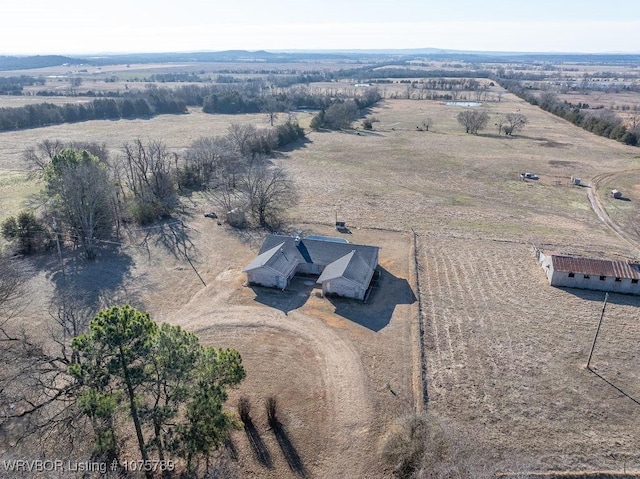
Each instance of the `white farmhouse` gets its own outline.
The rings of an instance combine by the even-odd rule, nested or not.
[[[319,275],[316,283],[321,285],[324,294],[331,294],[355,299],[364,300],[366,294],[378,263],[379,247],[335,241],[331,238],[305,238],[275,235],[269,235],[265,239],[258,255],[242,271],[246,273],[249,284],[285,289],[295,274]]]

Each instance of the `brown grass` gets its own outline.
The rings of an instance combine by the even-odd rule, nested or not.
[[[291,222],[308,231],[332,235],[336,211],[352,231],[351,241],[381,245],[381,264],[391,275],[387,284],[397,289],[380,290],[371,309],[311,296],[302,281],[284,293],[244,288],[240,268],[252,258],[261,240],[246,241],[201,215],[213,207],[196,195],[187,201],[187,226],[195,248],[192,259],[208,286],[204,287],[187,264],[151,241],[148,251],[139,245],[145,233],[140,232],[121,253],[119,295],[136,297],[156,320],[177,323],[197,333],[205,344],[239,348],[248,372],[246,381],[231,394],[230,405],[244,394],[255,404],[277,391],[291,437],[311,477],[387,477],[373,451],[387,424],[413,410],[417,304],[394,302],[405,291],[402,278],[418,297],[412,276],[411,229],[417,232],[430,403],[434,412],[480,434],[492,447],[497,460],[513,456],[539,470],[621,470],[624,462],[638,470],[640,408],[583,367],[601,304],[599,294],[550,288],[531,251],[529,241],[566,251],[625,257],[632,254],[630,247],[611,234],[590,210],[585,189],[566,186],[571,175],[580,176],[585,184],[600,173],[633,169],[639,150],[589,134],[506,94],[502,101],[486,104],[491,116],[519,110],[531,120],[520,136],[508,139],[489,129],[478,136],[466,135],[454,119],[459,109],[428,101],[385,101],[372,113],[380,119],[373,132],[309,133],[310,142],[275,159],[294,174],[302,201],[291,214]],[[230,122],[244,121],[267,125],[263,115],[213,116],[194,111],[190,115],[117,122],[89,122],[0,135],[0,169],[21,169],[20,151],[42,139],[106,141],[113,150],[132,138],[161,138],[178,151],[199,136],[224,133]],[[638,398],[638,300],[619,295],[610,303],[593,364],[602,376],[632,396]],[[233,434],[245,477],[294,477],[268,429],[266,418],[253,418],[274,463],[271,470],[253,460],[243,433]],[[34,279],[33,318],[55,291],[55,261]],[[108,270],[105,256],[89,276],[99,283],[84,286],[94,292]],[[416,132],[425,116],[435,119],[431,132]],[[540,174],[539,182],[519,180],[522,170]],[[367,321],[381,321],[384,327],[375,331]]]

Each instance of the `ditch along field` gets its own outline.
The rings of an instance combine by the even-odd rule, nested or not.
[[[536,471],[640,469],[640,395],[638,363],[640,332],[636,297],[611,295],[592,365],[601,377],[584,369],[602,305],[602,294],[551,288],[534,258],[532,244],[559,251],[612,258],[634,258],[637,252],[605,226],[590,209],[586,188],[569,186],[571,175],[580,176],[585,184],[598,175],[637,168],[640,150],[589,134],[505,93],[501,101],[486,104],[492,120],[501,114],[520,110],[531,122],[520,135],[508,139],[490,128],[478,135],[466,135],[455,119],[460,108],[429,101],[387,100],[374,110],[374,131],[311,132],[302,146],[278,154],[274,161],[286,167],[298,185],[301,203],[290,213],[292,225],[309,232],[331,234],[336,214],[352,231],[351,241],[382,246],[383,279],[367,306],[318,298],[301,278],[285,293],[243,287],[242,267],[256,254],[261,237],[234,232],[201,215],[212,208],[203,197],[186,198],[183,216],[191,246],[188,253],[206,286],[177,251],[166,228],[133,232],[117,255],[107,252],[94,264],[78,262],[74,278],[78,290],[90,295],[127,300],[149,311],[155,319],[181,325],[197,333],[206,344],[240,349],[248,372],[247,380],[231,395],[230,408],[241,394],[250,395],[257,434],[238,430],[233,437],[243,477],[294,477],[302,472],[308,477],[389,477],[375,452],[390,422],[419,406],[420,353],[416,349],[419,317],[423,325],[429,409],[490,445],[496,462],[506,460]],[[0,166],[4,175],[24,177],[20,151],[44,139],[105,141],[115,152],[125,140],[160,137],[177,152],[199,136],[223,134],[231,122],[267,123],[264,116],[210,116],[195,111],[188,115],[118,122],[90,122],[0,135]],[[61,280],[55,258],[41,261],[29,310],[35,328]],[[263,400],[276,394],[291,447],[285,455],[266,425]],[[3,215],[16,213],[19,201],[3,202],[27,192],[32,182],[2,183]],[[416,235],[420,290],[414,278],[413,231]],[[522,181],[518,175],[525,170],[539,174],[540,181]],[[418,131],[426,116],[434,120],[429,132]]]

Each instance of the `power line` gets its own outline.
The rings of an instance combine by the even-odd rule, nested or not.
[[[590,364],[596,343],[601,327],[604,316],[606,306],[608,298],[608,291],[605,295],[604,301],[598,325],[594,338],[586,367],[590,370]]]

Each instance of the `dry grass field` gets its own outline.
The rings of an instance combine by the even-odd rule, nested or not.
[[[188,114],[180,116],[168,115],[157,116],[149,119],[119,120],[120,121],[100,120],[70,124],[64,124],[15,132],[0,132],[0,170],[23,170],[22,153],[27,146],[34,145],[46,139],[68,141],[93,141],[106,144],[112,155],[117,155],[123,144],[138,138],[145,140],[150,139],[163,141],[175,152],[187,147],[195,140],[201,137],[224,135],[231,123],[252,123],[259,127],[268,127],[266,115],[257,114],[235,115],[212,115],[204,113],[198,108],[191,108]]]
[[[638,431],[637,426],[640,413],[640,376],[638,368],[640,332],[637,313],[640,299],[612,294],[591,364],[602,377],[589,372],[585,367],[602,307],[603,293],[549,288],[529,245],[480,239],[476,240],[426,235],[421,238],[423,265],[426,340],[429,374],[428,388],[433,410],[467,427],[481,431],[481,435],[501,454],[516,458],[534,470],[622,469],[624,462],[636,469],[640,467]]]
[[[623,468],[623,461],[639,470],[638,444],[639,405],[605,382],[609,381],[637,401],[640,397],[638,369],[640,325],[637,321],[638,299],[615,295],[606,314],[606,338],[602,335],[593,362],[604,380],[584,369],[604,295],[550,288],[533,255],[531,243],[570,253],[617,258],[634,258],[638,252],[607,229],[590,209],[585,187],[569,187],[571,175],[580,176],[587,186],[596,174],[638,167],[639,150],[596,137],[506,95],[501,102],[487,104],[491,115],[521,110],[531,122],[518,137],[506,138],[488,130],[477,136],[465,135],[455,121],[457,108],[429,102],[389,101],[373,112],[380,119],[372,133],[311,133],[312,146],[293,152],[285,162],[308,193],[298,208],[297,215],[311,215],[330,221],[335,210],[348,223],[418,231],[430,406],[440,414],[480,433],[495,449],[498,457],[515,457],[535,470]],[[415,130],[425,115],[434,118],[433,132]],[[540,181],[521,181],[517,173],[530,170],[540,175]],[[637,209],[633,199],[626,207],[630,218]],[[607,206],[606,188],[597,189]]]
[[[537,471],[580,469],[640,469],[640,377],[638,369],[640,330],[637,314],[640,299],[612,294],[592,364],[601,377],[584,369],[601,308],[602,294],[551,288],[533,255],[532,243],[560,251],[619,258],[635,256],[634,248],[611,232],[591,210],[585,187],[570,187],[570,176],[579,176],[587,186],[595,176],[639,168],[640,150],[592,135],[506,94],[499,101],[485,104],[493,121],[480,135],[467,135],[454,119],[461,108],[428,101],[386,100],[371,112],[380,120],[372,131],[310,132],[307,142],[273,158],[294,176],[301,201],[290,213],[291,225],[312,233],[330,234],[336,214],[352,230],[350,241],[380,245],[383,279],[367,305],[315,297],[310,285],[300,278],[285,293],[244,287],[241,269],[259,249],[260,236],[240,235],[201,215],[212,207],[197,195],[186,200],[183,216],[193,248],[190,254],[206,286],[156,230],[143,247],[146,231],[133,232],[118,255],[106,252],[94,263],[74,262],[78,290],[90,295],[127,299],[149,311],[156,320],[179,324],[197,333],[206,344],[240,349],[248,372],[246,380],[230,399],[230,409],[242,393],[252,398],[255,425],[269,455],[256,459],[244,430],[233,433],[243,477],[295,477],[267,426],[262,401],[274,393],[281,403],[283,422],[308,478],[362,478],[389,477],[376,453],[381,435],[395,418],[411,412],[418,402],[418,320],[423,323],[429,408],[490,445],[496,461],[509,459]],[[232,121],[266,125],[265,115],[213,116],[192,110],[189,115],[157,117],[149,120],[87,122],[12,133],[0,133],[0,195],[4,214],[15,212],[20,202],[16,198],[35,188],[23,180],[21,150],[44,139],[104,141],[115,153],[123,142],[137,138],[160,138],[177,151],[198,137],[223,134]],[[29,315],[40,320],[60,278],[56,261],[43,261],[32,283],[36,291]],[[639,199],[637,176],[621,175],[619,183],[631,200],[619,214],[605,197],[607,184],[596,190],[613,217],[632,219]],[[500,114],[519,111],[531,122],[517,137],[498,136],[493,124]],[[421,290],[416,287],[413,250],[415,230]],[[426,116],[435,120],[429,132],[417,131]],[[521,181],[519,172],[538,173],[540,181]]]

